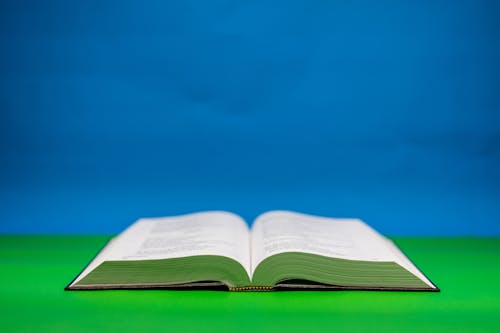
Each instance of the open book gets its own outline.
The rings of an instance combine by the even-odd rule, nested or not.
[[[301,289],[336,289],[439,290],[392,242],[358,219],[339,219],[318,217],[285,211],[271,211],[258,216],[250,229],[243,219],[229,212],[211,211],[172,217],[140,219],[108,243],[94,259],[66,288],[70,290],[93,289],[190,288],[224,287],[234,291],[244,290]]]

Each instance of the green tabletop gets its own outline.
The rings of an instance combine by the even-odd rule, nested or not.
[[[407,331],[424,332],[430,329],[434,331],[471,332],[500,331],[500,238],[395,238],[396,242],[408,255],[441,289],[441,293],[425,292],[335,291],[331,292],[314,291],[272,292],[180,291],[151,290],[135,291],[63,291],[64,287],[83,267],[105,243],[109,237],[99,236],[0,236],[0,331],[51,332],[63,331],[78,332],[100,331],[211,332],[223,331],[244,332],[280,331],[289,332],[327,331],[332,332]]]

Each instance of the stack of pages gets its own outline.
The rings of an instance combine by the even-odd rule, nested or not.
[[[140,219],[119,235],[110,241],[94,259],[70,284],[67,290],[170,288],[224,288],[234,291],[250,290],[315,289],[411,290],[432,291],[439,290],[398,248],[393,242],[378,233],[359,219],[339,219],[319,217],[286,211],[272,211],[260,215],[249,230],[248,224],[240,217],[229,212],[212,211],[173,217]]]

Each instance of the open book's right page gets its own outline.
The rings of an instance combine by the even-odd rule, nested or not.
[[[395,262],[419,278],[431,287],[436,288],[391,241],[381,235],[359,219],[337,219],[320,217],[286,211],[270,211],[259,216],[253,224],[251,234],[251,263],[252,275],[259,263],[268,257],[276,254],[288,252],[301,252],[315,254],[323,256],[350,260]]]

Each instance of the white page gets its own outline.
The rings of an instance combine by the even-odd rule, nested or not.
[[[140,219],[111,241],[106,247],[80,275],[73,284],[77,283],[81,279],[104,261],[119,260],[143,260],[176,258],[200,255],[216,255],[228,257],[237,261],[242,265],[250,276],[250,256],[249,231],[246,222],[236,215],[227,212],[211,211],[172,217]]]
[[[324,256],[351,260],[374,261],[391,261],[399,264],[423,280],[431,286],[433,286],[401,252],[394,250],[395,246],[384,237],[360,220],[356,219],[338,219],[319,217],[285,211],[273,211],[261,215],[256,219],[251,231],[252,265],[252,273],[260,262],[272,255],[288,252],[299,252],[310,253]]]

